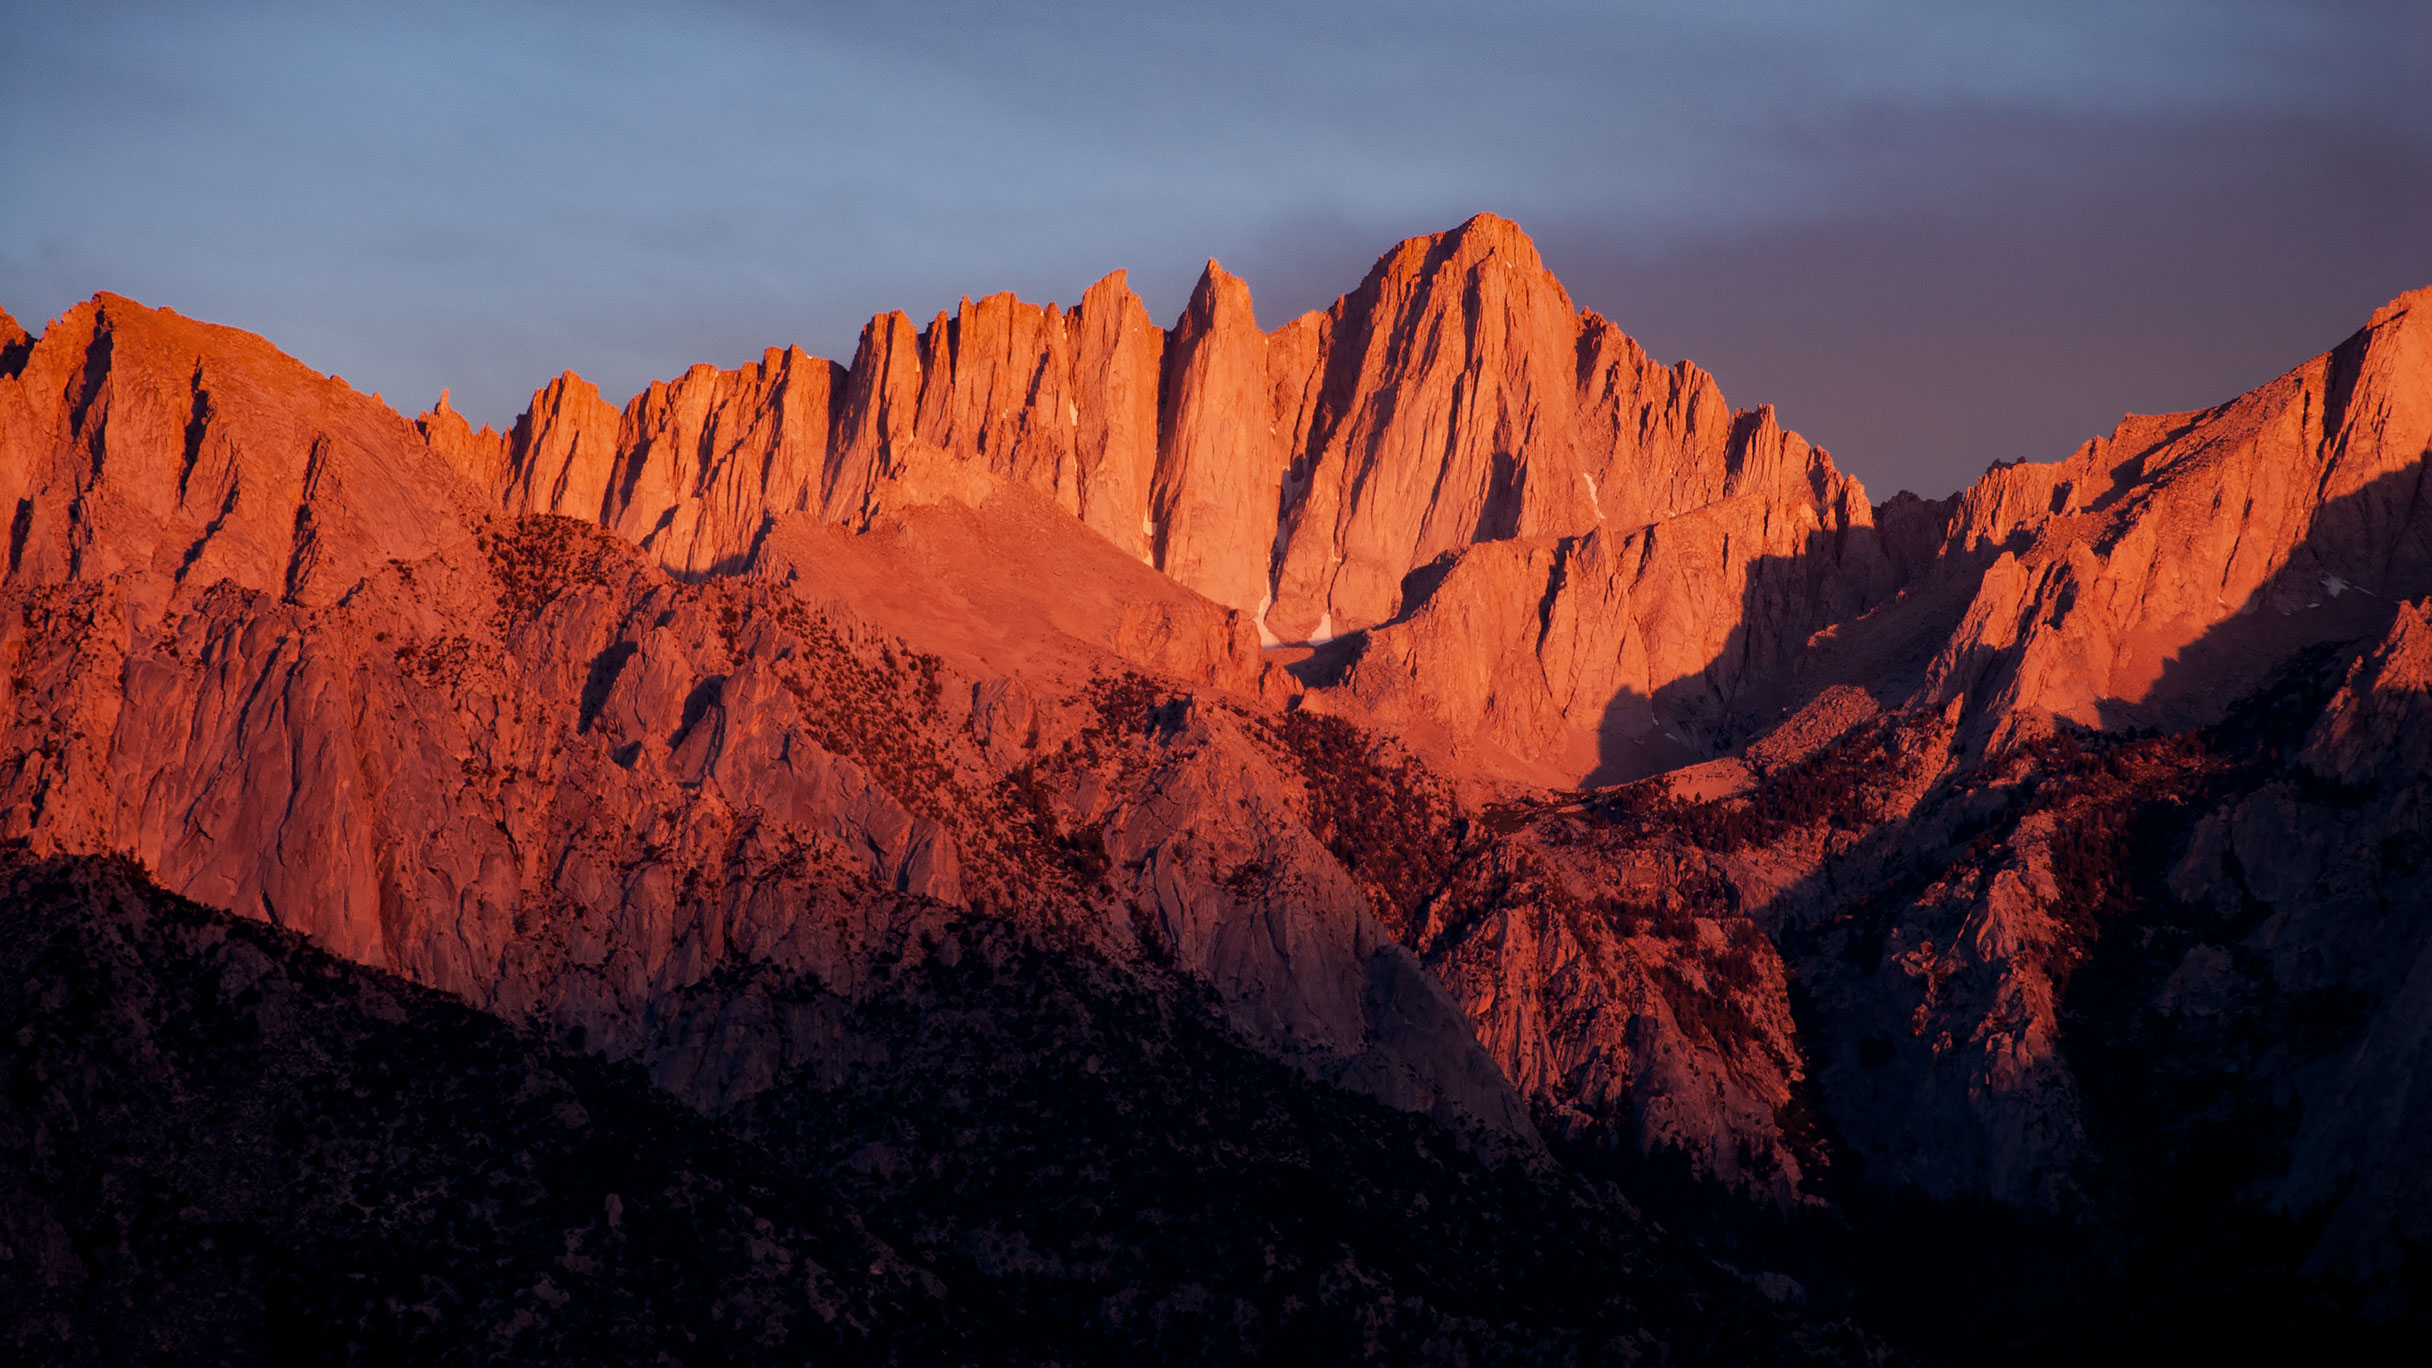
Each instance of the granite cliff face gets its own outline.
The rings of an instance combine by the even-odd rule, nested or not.
[[[1938,699],[1965,697],[1995,723],[1992,740],[2047,732],[2053,722],[2178,728],[2213,717],[2307,644],[2356,639],[2389,620],[2391,602],[2432,592],[2432,526],[2426,523],[2426,451],[2432,451],[2432,292],[2418,291],[2387,304],[2341,347],[2213,411],[2132,419],[2057,465],[1997,469],[1960,496],[1943,558],[1956,563],[1997,551],[1960,626],[1935,660],[1929,686]]]
[[[2432,640],[2432,293],[2401,296],[2338,349],[2216,410],[2127,421],[2061,463],[1998,468],[1951,500],[1874,502],[1819,449],[1574,307],[1515,226],[1489,216],[1396,248],[1332,308],[1261,331],[1245,284],[1212,263],[1173,329],[1155,326],[1118,272],[1067,312],[994,295],[931,321],[876,317],[845,367],[790,349],[653,385],[618,410],[571,373],[545,386],[509,433],[474,429],[442,400],[415,422],[243,334],[101,295],[32,336],[0,315],[0,496],[14,512],[0,611],[0,837],[30,855],[131,855],[166,887],[621,1060],[719,1123],[808,1145],[822,1089],[896,1087],[869,1032],[982,941],[987,964],[1065,965],[1115,997],[1206,993],[1210,1022],[1291,1077],[1425,1116],[1509,1163],[1605,1175],[1774,1268],[1754,1285],[1959,1353],[1885,1288],[1939,1274],[1902,1254],[1924,1237],[2047,1248],[2123,1288],[2105,1313],[2159,1353],[2199,1343],[2222,1305],[2266,1305],[2290,1327],[2420,1320],[2425,1052],[2427,640]],[[2035,1343],[2039,1305],[2097,1294],[2044,1271],[1999,1305],[1952,1298]],[[1954,1235],[1929,1213],[1974,1203],[1991,1215]]]
[[[1731,410],[1711,377],[1687,363],[1664,368],[1603,318],[1576,310],[1516,226],[1485,214],[1447,233],[1402,243],[1334,307],[1261,332],[1247,286],[1212,262],[1173,329],[1156,330],[1119,273],[1095,284],[1070,314],[995,295],[916,329],[900,313],[873,318],[848,369],[778,350],[742,372],[697,368],[612,412],[577,376],[551,382],[505,441],[477,436],[442,405],[419,420],[428,440],[511,513],[557,512],[612,527],[680,576],[740,568],[775,520],[798,511],[859,528],[875,513],[886,480],[934,455],[1037,493],[1177,583],[1254,617],[1263,643],[1329,642],[1391,623],[1351,690],[1376,716],[1438,724],[1528,780],[1640,774],[1716,744],[1727,713],[1818,629],[1872,607],[1903,581],[1861,487],[1764,409]],[[1448,604],[1414,623],[1438,591]]]
[[[1517,226],[1484,214],[1450,232],[1402,243],[1334,307],[1261,332],[1247,285],[1212,261],[1174,328],[1156,330],[1119,272],[1094,285],[1070,313],[1001,295],[963,304],[917,331],[900,313],[872,319],[849,369],[774,350],[756,369],[720,373],[701,366],[612,414],[573,376],[544,387],[508,442],[502,507],[600,520],[642,543],[672,569],[693,573],[746,556],[764,518],[804,509],[847,523],[867,515],[873,484],[914,449],[933,449],[1041,493],[1118,546],[1218,602],[1257,614],[1276,641],[1321,640],[1386,621],[1406,608],[1405,576],[1473,543],[1634,528],[1744,493],[1803,500],[1866,525],[1863,493],[1765,410],[1737,413],[1695,366],[1659,367],[1607,321],[1576,310]],[[447,413],[435,410],[423,427],[453,433]]]
[[[20,496],[19,612],[6,635],[14,732],[3,834],[46,849],[124,850],[191,895],[306,932],[338,952],[520,1015],[538,1012],[624,1051],[649,1003],[735,957],[771,957],[834,978],[937,907],[997,906],[1028,921],[1066,923],[1119,957],[1143,952],[1127,907],[1153,909],[1160,944],[1231,991],[1245,1025],[1416,1105],[1464,1108],[1518,1135],[1529,1128],[1493,1068],[1472,1050],[1397,1059],[1378,1012],[1434,1041],[1460,1020],[1431,979],[1368,962],[1398,956],[1336,864],[1304,831],[1300,785],[1244,704],[1217,701],[1257,681],[1250,625],[1097,542],[1050,548],[1038,531],[1059,513],[1025,490],[962,485],[909,459],[874,488],[866,531],[848,538],[801,516],[772,530],[748,574],[686,585],[607,532],[560,518],[501,519],[395,417],[261,348],[248,374],[188,354],[259,344],[106,299],[51,331],[11,396],[43,393],[69,346],[82,356],[60,406],[18,431],[41,442]],[[1225,880],[1252,861],[1290,882],[1289,899]],[[154,449],[166,432],[195,455],[190,476]],[[549,392],[566,413],[596,400],[564,381]],[[113,540],[93,529],[114,518],[143,533]],[[924,630],[959,600],[959,629]]]

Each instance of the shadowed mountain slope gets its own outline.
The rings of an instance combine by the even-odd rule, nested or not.
[[[1630,1289],[1661,1284],[1621,1206],[1545,1195],[1599,1174],[1826,1322],[1852,1312],[1932,1357],[1989,1360],[2119,1342],[2162,1357],[2222,1336],[2422,1325],[2424,994],[2424,617],[2432,596],[2432,305],[2404,295],[2337,349],[2216,410],[2127,421],[2059,464],[2000,467],[1950,501],[1876,504],[1765,409],[1735,413],[1693,366],[1663,367],[1561,292],[1516,227],[1486,216],[1396,248],[1331,309],[1261,331],[1244,284],[1213,265],[1173,329],[1155,328],[1117,275],[1068,313],[996,295],[932,320],[874,319],[849,367],[781,348],[736,372],[697,367],[615,409],[576,376],[549,384],[510,434],[472,430],[443,403],[413,423],[246,335],[100,295],[33,337],[0,326],[0,497],[14,511],[0,610],[0,834],[33,856],[130,854],[168,888],[616,1061],[888,1225],[885,1243],[957,1288],[1029,1289],[1033,1357],[1171,1332],[1265,1354],[1314,1294],[1240,1281],[1244,1243],[1200,1266],[1161,1255],[1113,1145],[1146,1144],[1227,1197],[1174,1219],[1215,1230],[1240,1207],[1316,1270],[1323,1242],[1259,1196],[1260,1164],[1376,1182],[1326,1221],[1391,1220],[1358,1265],[1425,1304],[1352,1355],[1418,1342],[1569,1353],[1630,1317],[1488,1239],[1491,1291],[1432,1262],[1427,1212],[1478,1163],[1540,1175],[1471,1210],[1572,1232]],[[1279,1122],[1315,1097],[1417,1146],[1411,1171]],[[1201,1040],[1227,1093],[1182,1092],[1133,1038]],[[1086,1162],[1037,1149],[1078,1097],[1150,1128],[1083,1133]],[[1244,1119],[1223,1155],[1167,1142],[1213,1107]],[[1125,1288],[1193,1286],[1220,1300],[1146,1314]]]
[[[638,1071],[554,1046],[444,997],[317,952],[297,937],[161,894],[119,862],[56,860],[8,869],[0,1021],[14,1041],[0,1126],[1,1336],[31,1362],[355,1361],[1008,1363],[1390,1357],[1395,1362],[1581,1362],[1637,1353],[1710,1363],[1863,1361],[1868,1346],[1848,1329],[1813,1325],[1645,1223],[1615,1195],[1547,1168],[1476,1155],[1430,1124],[1312,1083],[1242,1047],[1197,994],[1145,995],[1118,975],[988,926],[952,931],[894,965],[882,992],[856,1005],[802,979],[730,974],[689,994],[668,1019],[670,1036],[757,1002],[824,1019],[823,1045],[729,1122],[755,1145],[654,1090]]]

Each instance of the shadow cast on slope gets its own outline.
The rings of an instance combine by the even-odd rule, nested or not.
[[[2375,1286],[2307,1271],[2328,1212],[2273,1213],[2253,1194],[2287,1165],[2289,1067],[2259,1068],[2275,1051],[2322,1059],[2360,1040],[2369,1018],[2352,994],[2279,990],[2268,963],[2246,963],[2234,1012],[2187,1030],[2158,1002],[2191,947],[2240,941],[2267,915],[2258,907],[2230,920],[2174,904],[2168,878],[2201,814],[2273,780],[2344,663],[2334,652],[2300,663],[2289,680],[2202,738],[2219,758],[2172,769],[2173,738],[2093,738],[2026,757],[2035,772],[1993,799],[1946,783],[1910,818],[1866,828],[1848,812],[1823,819],[1861,844],[1778,899],[1810,910],[1776,925],[1807,1074],[1780,1123],[1811,1127],[1818,1159],[1808,1191],[1828,1206],[1790,1214],[1749,1204],[1695,1178],[1677,1156],[1612,1155],[1610,1146],[1560,1145],[1565,1161],[1621,1177],[1634,1200],[1728,1261],[1784,1269],[1802,1280],[1819,1314],[1846,1314],[1931,1362],[2028,1364],[2072,1357],[2110,1362],[2239,1361],[2266,1353],[2369,1361],[2422,1333],[2432,1276],[2420,1263]],[[2058,1155],[2086,1196],[2069,1212],[2038,1214],[1981,1196],[1932,1197],[1875,1172],[1840,1123],[1845,1114],[1895,1117],[1933,1059],[1902,1027],[1893,931],[1920,925],[1911,909],[1937,880],[2003,867],[2025,821],[2042,813],[2056,818],[2062,894],[2087,912],[2061,953],[2061,1051],[2083,1094],[2091,1153]],[[1745,797],[1633,819],[1681,823],[1703,847],[1728,853],[1780,838],[1789,819],[1813,811],[1815,794],[1771,791],[1777,781],[1863,773],[1870,739],[1859,734]]]
[[[299,936],[163,894],[126,861],[84,858],[0,868],[0,1020],[19,1046],[0,1066],[15,1102],[0,1113],[0,1210],[17,1273],[0,1280],[0,1340],[33,1361],[380,1361],[996,1363],[1186,1361],[1556,1361],[1660,1344],[1667,1362],[1867,1362],[1864,1338],[1776,1306],[1613,1198],[1542,1165],[1488,1154],[1432,1122],[1320,1084],[1234,1037],[1213,1000],[976,917],[925,939],[849,999],[804,975],[736,963],[663,1005],[654,1068],[704,1047],[759,1083],[717,1118],[683,1109],[626,1065],[566,1050],[442,995],[324,954]]]
[[[1911,559],[1890,554],[1879,531],[1870,527],[1813,530],[1797,554],[1760,557],[1750,564],[1733,624],[1715,654],[1699,668],[1645,693],[1625,687],[1604,703],[1596,730],[1598,763],[1583,782],[1590,789],[1631,782],[1654,773],[1737,751],[1838,680],[1808,668],[1819,644],[1854,633],[1881,632],[1888,621],[1922,642],[1945,617],[1954,626],[1966,600],[1948,606],[1950,585],[1974,586],[1994,557],[1991,553],[1931,564],[1928,578],[1919,578]],[[1933,653],[1912,645],[1887,667],[1874,651],[1862,682],[1879,707],[1896,707]],[[1928,602],[1921,594],[1931,586],[1944,591]]]
[[[2316,807],[2332,829],[2402,827],[2428,776],[2405,791],[2332,791],[2293,760],[2351,663],[2384,632],[2398,600],[2432,592],[2420,463],[2326,507],[2287,564],[2234,615],[2171,661],[2176,697],[2217,703],[2202,724],[2174,733],[2077,729],[1946,772],[1906,816],[1883,822],[1813,786],[1857,794],[1871,767],[1889,763],[1867,729],[1767,776],[1742,797],[1641,813],[1713,854],[1766,844],[1820,821],[1854,843],[1761,909],[1790,968],[1792,1006],[1828,1163],[1817,1189],[1834,1214],[1788,1220],[1749,1211],[1677,1174],[1632,1188],[1673,1223],[1788,1266],[1871,1325],[1942,1361],[2028,1363],[2071,1352],[2136,1363],[2276,1353],[2368,1357],[2411,1339],[2432,1317],[2432,1270],[2417,1256],[2370,1284],[2308,1271],[2331,1207],[2279,1213],[2260,1203],[2291,1163],[2302,1068],[2364,1049],[2397,988],[2366,964],[2325,984],[2279,972],[2288,955],[2320,960],[2330,947],[2253,943],[2275,911],[2243,883],[2228,907],[2184,903],[2173,880],[2201,821],[2270,791]],[[2071,1214],[2038,1216],[1982,1198],[1938,1200],[1881,1181],[1834,1120],[1856,1105],[1889,1116],[1932,1062],[1883,1005],[1895,930],[1943,935],[1918,901],[1935,882],[1988,878],[2016,860],[2024,822],[2049,819],[2053,940],[2028,952],[2057,987],[2060,1057],[2082,1100],[2089,1147],[2070,1179],[2085,1195]],[[2419,837],[2380,840],[2379,906],[2355,914],[2417,946],[2432,932],[2421,882],[2432,853]],[[2170,1004],[2186,965],[2222,965],[2219,1004],[2194,1013]],[[2336,616],[2291,598],[2327,574],[2374,587]],[[2106,720],[2147,722],[2154,712],[2146,699],[2107,701]]]
[[[2230,614],[2168,658],[2150,688],[2137,699],[2106,698],[2099,706],[2105,729],[2185,726],[2219,717],[2230,704],[2259,688],[2276,668],[2310,647],[2374,638],[2387,629],[2399,603],[2432,595],[2432,450],[2427,450],[2409,467],[2381,476],[2369,485],[2322,505],[2304,537],[2277,570]]]

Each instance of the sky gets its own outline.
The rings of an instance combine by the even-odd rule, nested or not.
[[[1739,406],[1765,403],[1882,495],[1949,493],[1996,461],[2059,459],[2128,413],[2218,404],[2335,344],[2391,296],[2432,282],[2432,5],[2418,0],[2037,0],[1705,0],[1701,3],[832,3],[0,4],[0,304],[32,328],[100,289],[250,330],[412,414],[449,387],[461,412],[505,426],[545,380],[571,367],[616,400],[698,361],[736,366],[779,344],[848,360],[866,318],[898,307],[918,318],[995,290],[1068,303],[1114,268],[1169,322],[1210,256],[1247,279],[1269,328],[1348,291],[1392,243],[1491,210],[1521,223],[1570,292],[1666,359],[1696,360]]]

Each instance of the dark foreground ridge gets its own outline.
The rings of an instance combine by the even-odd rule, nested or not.
[[[21,1362],[1073,1363],[1130,1361],[1861,1362],[1870,1354],[1855,1332],[1814,1324],[1650,1225],[1613,1192],[1308,1079],[1236,1042],[1188,997],[1159,1001],[1079,960],[991,932],[934,946],[856,1010],[803,981],[749,986],[803,1011],[834,1011],[838,1052],[765,1091],[726,1127],[677,1105],[632,1068],[569,1052],[433,992],[326,955],[295,935],[159,892],[128,862],[102,858],[21,863],[7,875],[0,954],[0,1025],[11,1041],[0,1130],[0,1345]],[[699,990],[696,1009],[746,989],[732,978]]]
[[[1900,1352],[1937,1364],[2389,1359],[2432,1322],[2432,289],[2395,298],[2341,345],[2212,410],[2136,417],[2056,463],[1997,466],[1951,500],[1872,500],[1821,451],[1572,305],[1516,226],[1488,217],[1396,247],[1335,307],[1263,331],[1242,283],[1213,268],[1171,330],[1110,276],[1070,312],[997,295],[930,324],[879,317],[849,368],[790,351],[652,386],[620,410],[568,375],[505,435],[438,408],[414,421],[250,336],[104,294],[28,338],[0,315],[0,892],[10,1103],[0,1119],[0,1340],[31,1359],[788,1362],[1770,1362]]]

